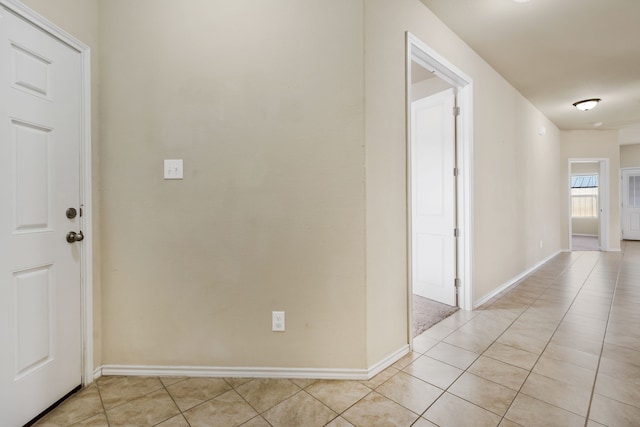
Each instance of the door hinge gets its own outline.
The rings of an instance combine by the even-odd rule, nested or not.
[[[456,106],[454,107],[453,108],[453,114],[454,116],[458,116],[460,113],[460,107]]]
[[[456,290],[460,288],[461,284],[461,282],[459,278],[455,278],[454,281],[454,285],[456,289]]]
[[[454,177],[457,177],[459,174],[459,169],[456,167],[454,167],[453,172]]]
[[[454,237],[458,237],[459,235],[459,230],[458,228],[454,228]]]

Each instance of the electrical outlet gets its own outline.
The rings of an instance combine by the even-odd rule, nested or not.
[[[272,331],[276,331],[283,332],[285,331],[285,312],[283,311],[273,311],[272,314]]]

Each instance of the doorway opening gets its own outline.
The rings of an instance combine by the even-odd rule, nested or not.
[[[473,308],[471,275],[472,269],[471,161],[472,111],[472,80],[411,34],[407,32],[406,78],[407,122],[408,276],[409,314],[408,324],[409,342],[412,343],[413,337],[459,308],[469,310]]]
[[[608,196],[608,161],[604,159],[570,159],[569,164],[569,245],[571,251],[597,251],[606,250],[607,244],[606,236]]]

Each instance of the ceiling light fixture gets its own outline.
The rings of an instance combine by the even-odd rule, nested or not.
[[[592,98],[594,99],[590,99],[579,101],[572,104],[578,109],[582,111],[587,111],[592,109],[596,107],[601,100],[600,98]]]

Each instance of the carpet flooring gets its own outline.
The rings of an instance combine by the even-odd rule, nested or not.
[[[451,306],[434,301],[414,294],[412,299],[413,303],[412,337],[416,337],[432,326],[448,317],[459,309],[458,307]]]
[[[585,236],[573,235],[572,238],[572,251],[598,251],[600,250],[599,246],[598,237]]]

